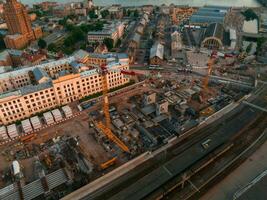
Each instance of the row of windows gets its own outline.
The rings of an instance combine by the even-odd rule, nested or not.
[[[26,105],[26,109],[32,114],[43,110],[53,106],[57,105],[57,103],[54,92],[54,88],[50,88],[43,91],[37,92],[23,97]],[[64,98],[60,93],[59,96],[61,103],[68,103],[76,100],[84,96],[90,95],[90,94],[98,92],[102,90],[102,83],[97,81],[98,80],[93,81],[89,78],[85,79],[81,79],[86,81],[81,86],[77,84],[77,95],[74,89],[73,84],[66,84],[64,92],[65,92]],[[1,111],[6,121],[11,122],[25,117],[24,109],[23,109],[21,100],[17,99],[6,103],[0,104]],[[122,83],[128,79],[123,79],[123,76],[114,75],[113,77],[118,77],[116,78],[110,78],[109,81],[110,87],[112,88],[122,84]],[[79,80],[75,83],[79,84]],[[96,76],[92,78],[99,78]]]

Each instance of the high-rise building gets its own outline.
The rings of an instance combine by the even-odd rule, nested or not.
[[[93,0],[84,0],[84,8],[88,9],[89,10],[93,8],[94,7]]]
[[[4,5],[4,16],[8,29],[9,33],[10,34],[5,37],[5,43],[7,47],[7,48],[11,48],[18,49],[25,47],[29,42],[39,38],[42,36],[42,32],[40,27],[38,27],[32,28],[31,23],[31,21],[26,9],[25,6],[16,0],[6,0],[6,2]]]

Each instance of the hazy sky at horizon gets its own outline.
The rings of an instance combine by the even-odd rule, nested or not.
[[[168,5],[169,4],[173,3],[179,5],[204,6],[202,5],[214,5],[231,6],[235,6],[239,7],[246,6],[248,7],[253,6],[251,7],[259,6],[259,3],[255,0],[93,0],[96,5],[102,5],[121,4],[124,6],[137,6],[145,4],[157,4],[159,5],[164,3]],[[84,0],[18,0],[25,4],[27,4],[31,5],[34,3],[45,1],[55,1],[59,3],[74,2],[81,2]]]

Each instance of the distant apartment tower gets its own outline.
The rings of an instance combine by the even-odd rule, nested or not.
[[[89,10],[90,10],[94,7],[93,0],[84,0],[84,8],[88,9]]]
[[[29,42],[39,38],[42,36],[42,31],[40,27],[37,27],[33,29],[31,25],[31,21],[26,9],[25,6],[16,0],[6,0],[6,2],[4,5],[4,18],[8,27],[9,35],[6,36],[4,40],[7,48],[19,49],[25,47]]]

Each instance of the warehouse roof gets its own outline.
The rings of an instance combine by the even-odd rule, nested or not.
[[[150,51],[150,58],[152,58],[156,56],[157,57],[161,59],[163,59],[164,50],[164,46],[158,42],[156,42],[152,47]]]
[[[133,39],[132,40],[137,43],[139,43],[141,38],[141,35],[137,33],[135,33]]]
[[[191,16],[190,21],[192,23],[222,23],[224,20],[225,15],[229,9],[228,7],[214,6],[207,6],[201,8],[195,13]]]
[[[211,37],[215,37],[222,40],[223,39],[224,29],[222,24],[218,23],[213,23],[209,25],[205,32],[205,38]]]
[[[35,92],[49,88],[53,87],[52,86],[52,82],[50,81],[48,82],[42,83],[35,85],[29,85],[21,88],[20,90],[20,94],[23,95],[24,95]]]
[[[49,75],[47,73],[44,69],[40,68],[35,68],[33,71],[33,73],[35,80],[39,82],[41,79],[46,78],[50,79]]]

